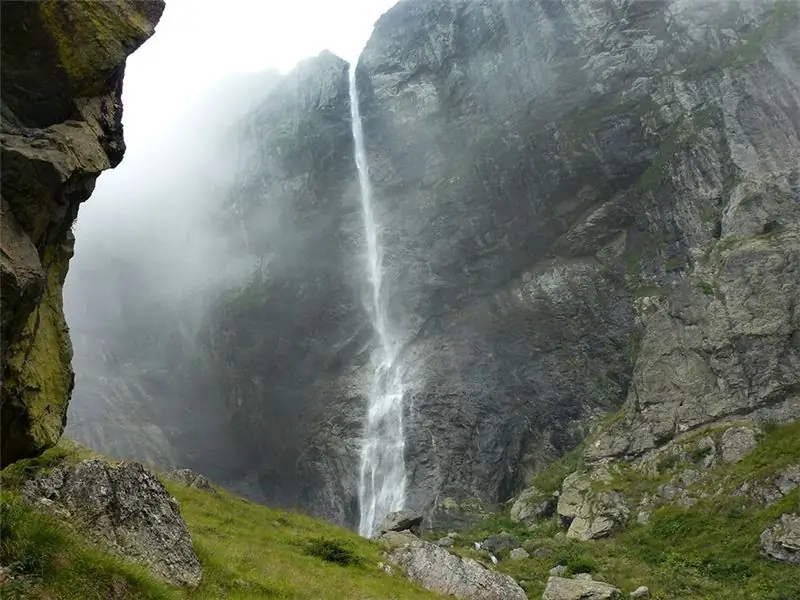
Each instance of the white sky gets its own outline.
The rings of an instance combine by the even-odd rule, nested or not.
[[[298,61],[328,49],[350,62],[355,59],[371,33],[372,26],[379,16],[395,4],[398,0],[166,0],[166,9],[153,37],[129,58],[124,85],[124,123],[130,143],[145,137],[147,131],[172,118],[196,92],[232,73],[276,69],[282,72],[290,70]]]

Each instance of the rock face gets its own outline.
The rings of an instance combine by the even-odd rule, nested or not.
[[[522,588],[509,576],[491,571],[473,559],[459,557],[434,544],[416,540],[393,550],[388,558],[403,570],[408,578],[415,583],[429,590],[442,594],[462,599],[479,600],[526,600],[526,595]]]
[[[621,598],[620,591],[615,587],[605,583],[586,580],[571,579],[559,577],[550,577],[541,600],[613,600]]]
[[[590,464],[610,458],[644,458],[683,434],[724,420],[794,420],[800,416],[800,317],[794,305],[800,294],[800,67],[800,4],[795,1],[634,0],[620,4],[597,0],[403,0],[379,20],[358,64],[358,85],[384,265],[382,294],[402,346],[398,361],[407,382],[405,422],[408,506],[438,529],[473,519],[519,492],[527,478],[584,438],[601,414],[623,406],[622,417],[599,428],[585,456]],[[341,523],[356,524],[359,445],[375,339],[365,309],[364,239],[350,137],[346,62],[324,53],[287,76],[244,121],[245,159],[227,214],[230,237],[264,267],[241,289],[233,290],[209,312],[201,338],[209,381],[203,396],[220,405],[259,463],[250,465],[250,477],[269,502],[300,507]],[[584,502],[579,492],[563,513],[581,539],[605,534],[627,516],[611,491],[599,501]],[[737,437],[727,456],[742,456],[750,443]]]
[[[22,457],[33,456],[56,443],[62,431],[74,378],[70,364],[72,350],[62,308],[62,288],[72,250],[71,227],[81,202],[88,198],[101,171],[118,165],[125,151],[121,121],[121,96],[125,59],[152,34],[165,5],[162,0],[130,1],[118,0],[114,2],[15,2],[2,4],[2,174],[2,340],[3,375],[0,462],[3,466]]]
[[[189,469],[176,469],[165,474],[164,476],[168,479],[181,483],[189,487],[192,487],[206,491],[215,491],[213,486],[209,480],[204,476],[194,472]]]
[[[159,578],[174,584],[195,587],[201,582],[202,570],[177,504],[156,477],[137,463],[123,463],[114,467],[98,459],[90,459],[71,467],[60,467],[23,484],[22,496],[33,505],[47,510],[79,528],[93,540],[106,546],[109,550],[143,565]]]
[[[543,493],[534,487],[530,487],[525,489],[515,500],[510,510],[510,518],[514,521],[530,525],[537,520],[551,516],[555,511],[557,499],[549,495]]]
[[[760,540],[762,551],[772,558],[800,566],[800,515],[794,514],[783,514],[775,525],[765,530],[762,534]]]

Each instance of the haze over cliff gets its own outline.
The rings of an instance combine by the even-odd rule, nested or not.
[[[269,503],[299,508],[354,527],[358,525],[366,415],[372,399],[380,338],[375,323],[363,200],[354,155],[349,69],[355,69],[381,266],[380,302],[398,349],[390,371],[402,384],[405,503],[442,527],[474,520],[513,497],[536,472],[581,442],[605,415],[625,408],[586,454],[588,460],[646,455],[684,433],[732,418],[789,423],[800,415],[798,228],[800,197],[800,3],[794,0],[596,1],[402,0],[379,19],[355,66],[330,51],[303,61],[288,73],[255,75],[222,84],[195,103],[196,113],[215,117],[171,123],[146,155],[130,160],[100,192],[126,197],[111,231],[78,222],[79,240],[66,300],[76,348],[76,389],[69,420],[70,434],[104,452],[194,469]]]

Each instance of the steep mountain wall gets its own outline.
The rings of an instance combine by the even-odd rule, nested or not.
[[[786,422],[798,418],[797,249],[800,166],[800,3],[796,0],[629,0],[438,1],[403,0],[379,20],[356,68],[376,212],[384,253],[384,282],[391,323],[403,342],[401,361],[406,383],[408,503],[442,528],[474,518],[510,498],[533,473],[582,441],[602,416],[624,406],[623,416],[593,434],[594,458],[641,454],[688,430],[736,415]],[[367,286],[364,241],[350,131],[346,63],[325,52],[281,80],[240,125],[241,167],[223,219],[229,241],[260,266],[248,282],[217,298],[202,322],[198,355],[204,378],[195,391],[199,402],[224,408],[225,425],[235,432],[248,455],[245,485],[266,501],[303,508],[338,522],[355,524],[359,447],[374,340],[364,302]],[[214,462],[199,443],[194,468]]]
[[[99,172],[117,165],[124,155],[121,97],[125,58],[151,36],[165,6],[161,0],[134,2],[119,0],[112,2],[7,2],[2,4],[2,256],[2,421],[0,461],[3,465],[23,457],[35,455],[55,443],[62,433],[73,382],[70,340],[62,309],[62,289],[72,251],[71,227],[81,203],[91,195]]]

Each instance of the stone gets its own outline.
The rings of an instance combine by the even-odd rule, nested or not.
[[[549,570],[549,575],[559,577],[567,573],[567,567],[564,565],[557,565]]]
[[[505,553],[515,548],[521,547],[519,541],[513,536],[507,533],[503,532],[499,534],[490,536],[480,544],[483,550],[496,555]]]
[[[389,531],[380,535],[377,539],[389,548],[401,547],[419,539],[409,531],[395,532],[397,531]]]
[[[594,491],[593,484],[611,481],[611,475],[603,466],[596,470],[589,472],[577,472],[570,475],[563,482],[561,495],[558,500],[557,511],[562,520],[569,525],[566,537],[585,541],[607,536],[624,525],[630,514],[622,494],[615,491]]]
[[[511,507],[510,512],[510,517],[512,521],[523,523],[530,526],[538,520],[550,517],[555,513],[556,503],[556,499],[551,495],[544,494],[535,487],[530,487],[525,490],[516,498]]]
[[[513,561],[523,560],[530,557],[530,555],[525,549],[521,548],[515,548],[510,551],[509,558]]]
[[[383,562],[379,562],[378,564],[378,568],[386,574],[390,576],[394,576],[394,570],[392,566]]]
[[[417,540],[390,551],[389,560],[402,569],[408,579],[424,588],[437,593],[461,599],[478,600],[526,600],[525,592],[511,577],[488,569],[473,559],[460,557],[434,544]]]
[[[733,427],[726,430],[723,434],[721,440],[721,459],[727,463],[738,463],[755,449],[757,445],[756,435],[753,429],[745,427]]]
[[[620,591],[612,585],[601,582],[571,579],[554,576],[551,576],[547,582],[546,588],[542,596],[542,600],[615,600],[620,598]]]
[[[378,529],[379,535],[391,531],[399,532],[408,531],[415,535],[419,535],[423,518],[421,514],[410,510],[402,510],[391,513],[384,518]]]
[[[635,599],[646,599],[650,598],[650,589],[646,586],[640,586],[630,593],[630,598]]]
[[[204,476],[189,469],[175,469],[164,474],[165,478],[181,483],[189,487],[211,492],[217,492],[209,480]]]
[[[548,558],[554,554],[554,552],[551,548],[541,547],[535,549],[532,554],[534,558],[540,559],[544,559]]]
[[[781,515],[777,522],[763,532],[760,537],[760,546],[763,553],[777,560],[800,566],[800,515],[786,513]]]
[[[582,581],[593,581],[593,578],[591,574],[583,572],[584,573],[578,573],[574,575],[573,576],[573,580],[574,579]]]
[[[453,538],[449,536],[448,536],[441,538],[436,542],[438,546],[445,548],[453,546],[454,542]]]
[[[202,577],[202,568],[194,550],[191,538],[176,502],[156,477],[139,464],[126,462],[114,466],[97,459],[89,459],[72,466],[59,466],[24,483],[21,489],[22,498],[32,506],[51,507],[48,511],[74,525],[85,535],[114,553],[140,564],[164,581],[193,588],[199,585]]]

